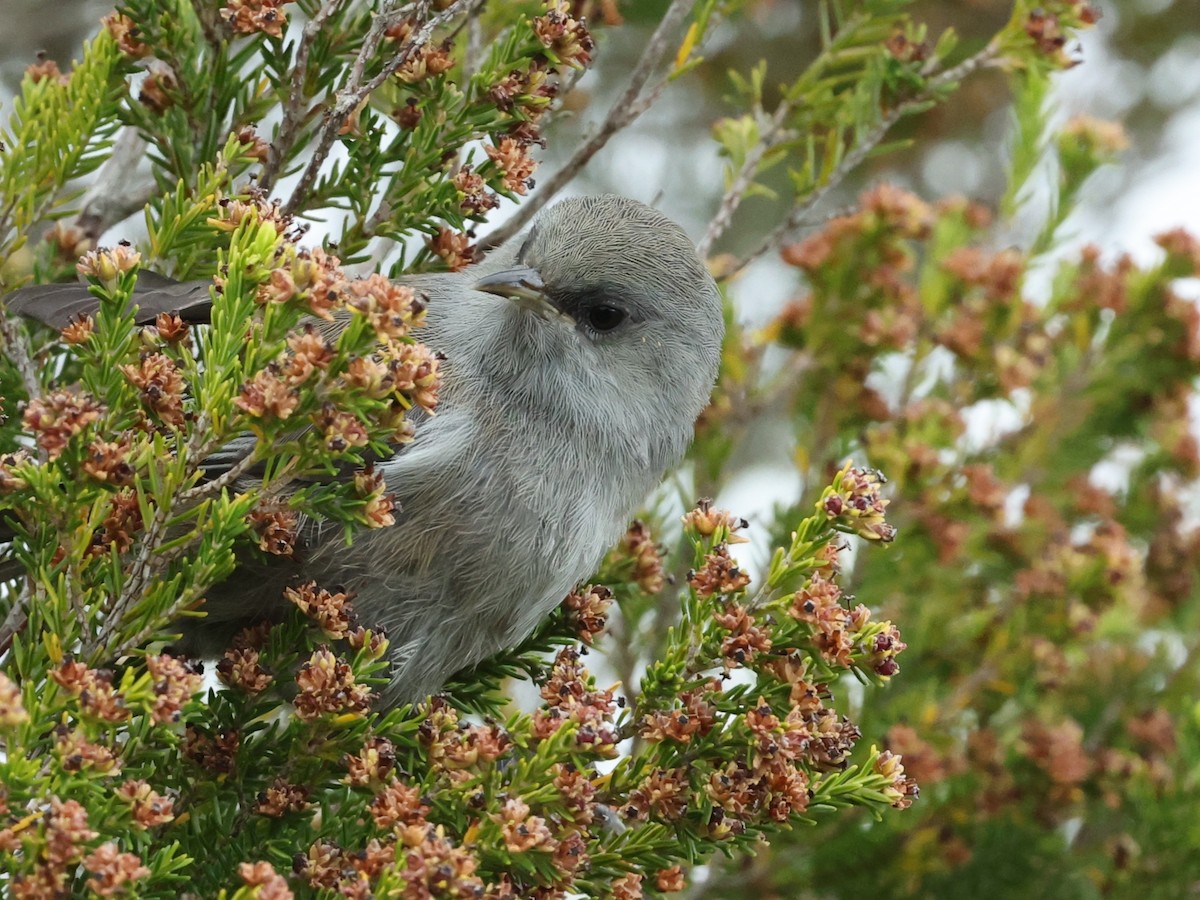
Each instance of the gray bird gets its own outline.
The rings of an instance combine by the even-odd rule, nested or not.
[[[530,228],[466,271],[404,279],[428,297],[423,342],[445,354],[438,414],[419,422],[414,442],[377,464],[399,504],[395,527],[361,532],[347,548],[338,529],[308,524],[308,550],[301,563],[248,561],[208,593],[205,619],[180,621],[185,648],[213,653],[236,628],[281,612],[283,586],[301,579],[351,590],[361,623],[387,629],[394,672],[381,700],[388,705],[421,699],[439,688],[448,676],[522,640],[576,583],[590,575],[664,472],[682,459],[716,378],[723,331],[722,303],[716,286],[682,229],[654,209],[623,197],[605,196],[562,201],[537,216]],[[59,327],[92,302],[78,286],[40,286],[19,291],[7,301],[10,309]],[[146,316],[162,310],[189,310],[192,316],[207,302],[208,284],[172,284],[142,276],[136,300]],[[227,451],[211,461],[210,474],[235,455]]]

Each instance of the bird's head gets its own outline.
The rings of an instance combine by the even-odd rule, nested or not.
[[[598,427],[661,430],[661,446],[650,451],[666,466],[681,454],[690,438],[692,424],[708,400],[716,376],[723,333],[722,303],[718,290],[684,231],[667,217],[642,203],[612,195],[565,200],[539,214],[528,231],[502,247],[474,278],[474,290],[507,298],[514,302],[502,308],[504,338],[494,344],[511,350],[493,359],[493,376],[512,381],[527,402],[575,405],[580,420],[590,416]]]

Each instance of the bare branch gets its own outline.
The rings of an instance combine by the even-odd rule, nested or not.
[[[268,159],[260,182],[263,191],[270,191],[295,143],[301,126],[308,114],[304,86],[311,49],[325,24],[345,4],[346,0],[326,0],[316,14],[306,23],[296,51],[288,100],[284,108],[282,121],[277,136],[270,146]]]
[[[697,251],[701,258],[706,258],[716,242],[731,224],[732,218],[751,185],[761,163],[767,153],[777,145],[784,135],[784,122],[796,107],[787,101],[781,101],[759,141],[746,156],[741,167],[725,192],[718,209],[697,247]]]
[[[24,334],[15,321],[8,313],[3,302],[0,302],[0,349],[13,364],[19,373],[29,399],[33,399],[41,396],[41,385],[28,343]]]
[[[336,93],[332,107],[326,114],[318,136],[316,148],[290,198],[284,206],[285,214],[294,214],[307,198],[341,129],[355,109],[427,44],[435,30],[462,13],[474,11],[485,0],[457,0],[441,12],[426,20],[385,64],[379,73],[364,83],[366,65],[374,56],[387,28],[410,9],[411,5],[400,7],[393,0],[376,16],[342,88]],[[428,15],[431,0],[421,0],[416,5],[418,19]]]
[[[921,93],[898,104],[890,110],[868,131],[859,139],[855,147],[843,157],[824,182],[816,187],[791,209],[787,217],[753,250],[719,273],[720,278],[726,279],[734,276],[755,260],[779,248],[793,233],[807,222],[813,209],[855,169],[864,161],[898,121],[937,95],[941,89],[991,62],[999,52],[999,46],[991,44],[959,64],[929,79]]]
[[[666,76],[647,89],[647,83],[671,50],[673,34],[692,10],[695,0],[674,0],[651,36],[622,94],[612,106],[600,127],[583,143],[560,169],[543,181],[537,194],[522,205],[512,218],[481,239],[478,247],[485,249],[498,245],[521,230],[608,142],[616,133],[628,125],[649,108],[659,98],[667,83]]]
[[[121,130],[113,146],[111,155],[101,167],[94,182],[84,195],[75,224],[93,244],[112,226],[144,208],[155,193],[155,183],[146,172],[139,176],[136,170],[146,155],[147,143],[135,128],[127,126]]]

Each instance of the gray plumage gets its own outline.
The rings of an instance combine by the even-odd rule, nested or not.
[[[378,465],[399,502],[396,526],[362,533],[347,548],[338,529],[310,527],[308,551],[300,565],[247,563],[208,594],[206,619],[181,623],[188,649],[212,652],[235,628],[280,609],[282,586],[300,578],[353,591],[360,622],[387,628],[394,671],[383,698],[388,705],[418,699],[439,688],[449,675],[523,639],[575,584],[590,574],[667,469],[681,460],[716,377],[723,327],[720,295],[685,233],[659,212],[626,198],[607,196],[563,201],[538,215],[531,228],[464,272],[405,279],[428,296],[427,326],[417,336],[446,355],[438,414],[419,422],[414,442]],[[179,286],[153,287],[176,296],[137,296],[144,308],[184,306],[197,299]],[[54,316],[52,303],[39,315],[35,296],[19,293],[9,307],[45,320]],[[203,319],[203,304],[193,304],[192,319]]]

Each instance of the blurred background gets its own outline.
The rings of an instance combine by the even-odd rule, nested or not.
[[[971,590],[972,567],[903,533],[895,548],[856,580],[861,600],[895,617],[911,646],[896,684],[863,698],[843,685],[866,737],[901,751],[926,790],[919,804],[879,825],[850,814],[776,844],[771,852],[695,873],[689,897],[1068,897],[1200,898],[1200,763],[1197,759],[1194,650],[1196,541],[1190,539],[1160,558],[1159,500],[1140,506],[1142,496],[1119,477],[1113,495],[1129,506],[1102,514],[1128,529],[1137,585],[1151,584],[1129,607],[1080,592],[1096,616],[1079,648],[1063,645],[1081,632],[1076,605],[1046,603],[1027,618],[996,618],[1008,630],[981,636],[950,620],[967,605],[982,616],[1010,584],[1011,572],[1036,570],[1036,552],[1005,547],[1005,568],[981,556],[973,561],[997,586],[992,594],[959,604],[955,590]],[[1126,252],[1141,266],[1162,258],[1153,236],[1181,226],[1200,233],[1200,0],[1123,0],[1099,4],[1103,17],[1073,50],[1082,64],[1055,77],[1051,100],[1055,122],[1083,113],[1121,123],[1129,141],[1120,163],[1104,167],[1088,182],[1051,258],[1073,258],[1090,242],[1110,267]],[[747,72],[765,58],[768,85],[788,82],[817,52],[816,0],[759,0],[715,32],[705,51],[707,63],[672,85],[657,105],[609,144],[568,190],[575,193],[619,192],[657,205],[699,239],[720,200],[723,167],[710,131],[715,119],[735,113],[727,71]],[[817,209],[819,217],[846,210],[865,187],[887,180],[929,200],[960,194],[994,209],[1002,198],[1014,119],[1004,75],[985,71],[972,75],[949,101],[895,129],[912,147],[867,163]],[[752,521],[748,564],[759,565],[778,534],[775,513],[796,503],[808,486],[798,456],[812,422],[788,408],[757,420],[739,441],[718,501]],[[597,64],[581,80],[551,128],[542,166],[552,172],[618,96],[665,2],[641,0],[620,5],[624,26],[598,29]],[[109,6],[92,0],[0,0],[0,94],[6,108],[25,68],[42,51],[65,67]],[[765,327],[808,289],[795,267],[769,255],[728,285],[738,320],[750,332]],[[948,27],[960,33],[964,53],[981,47],[1012,13],[1005,1],[914,3],[913,14],[935,36]],[[745,202],[715,252],[744,252],[784,214],[779,202],[755,196]],[[1075,469],[1093,478],[1122,449],[1122,417],[1158,402],[1148,391],[1112,415],[1117,424],[1097,424],[1095,467],[1087,451]],[[1015,529],[1037,519],[1037,479],[1053,484],[1055,472],[1034,471],[1027,484],[1014,476]],[[1038,225],[1019,216],[983,237],[988,253],[1028,245]],[[1074,541],[1109,535],[1093,519],[1103,503],[1091,496],[1092,507],[1061,525]],[[1171,533],[1200,517],[1195,493],[1178,481]],[[1042,259],[1027,280],[1030,295],[1049,292],[1050,261]],[[1194,278],[1174,281],[1174,295],[1194,302],[1200,288]],[[1187,396],[1183,419],[1196,434],[1195,397]],[[1169,617],[1155,604],[1165,596],[1177,605]],[[914,535],[935,530],[927,521],[912,523]],[[1008,653],[1012,671],[989,669]],[[1123,361],[1134,368],[1147,365],[1146,355]],[[988,406],[984,428],[1003,410]],[[1036,221],[1037,192],[1025,212]],[[138,225],[117,225],[110,240]]]

